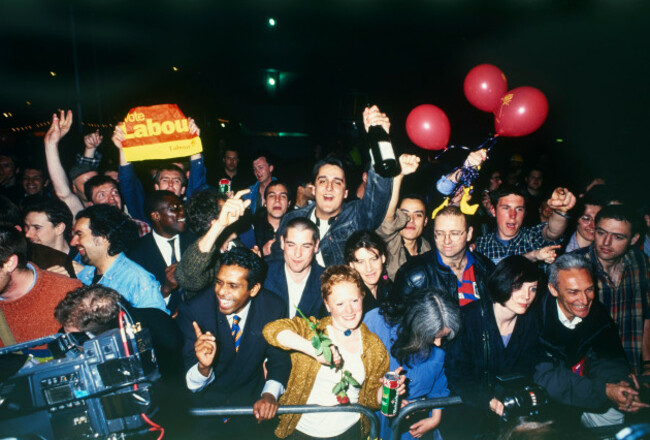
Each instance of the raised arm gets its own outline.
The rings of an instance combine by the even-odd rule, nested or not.
[[[403,154],[399,157],[399,161],[401,168],[401,172],[393,178],[393,184],[391,197],[384,220],[387,222],[393,222],[400,196],[401,186],[404,176],[414,173],[418,169],[420,161],[420,157],[413,155]]]
[[[188,179],[188,183],[186,191],[186,197],[189,198],[194,193],[199,191],[206,186],[207,181],[206,176],[207,173],[201,152],[190,156],[190,170]],[[189,128],[189,133],[200,136],[200,129],[193,118],[188,118]]]
[[[576,197],[566,188],[560,188],[555,189],[551,197],[547,202],[548,206],[553,209],[553,213],[549,219],[547,226],[543,229],[542,233],[547,241],[554,241],[559,239],[564,233],[567,227],[569,218],[568,212],[576,205]]]
[[[61,110],[60,117],[53,113],[51,125],[44,138],[45,152],[48,170],[50,177],[56,196],[68,206],[74,216],[84,208],[78,197],[72,192],[69,181],[61,163],[58,148],[59,141],[69,132],[73,119],[72,111],[68,110],[66,114]]]

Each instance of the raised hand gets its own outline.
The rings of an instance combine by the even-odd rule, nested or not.
[[[562,247],[561,245],[548,245],[550,246],[543,247],[537,250],[535,254],[536,261],[542,261],[548,264],[552,264],[555,260],[557,256],[556,250]]]
[[[399,156],[399,161],[401,168],[401,174],[404,176],[414,173],[418,169],[420,161],[420,158],[415,155],[403,154]]]
[[[119,125],[116,125],[113,135],[111,139],[113,143],[117,148],[121,150],[123,147],[123,143],[126,138],[125,133],[124,133]]]
[[[103,140],[103,136],[99,134],[99,130],[95,130],[97,131],[87,134],[84,138],[84,144],[86,150],[96,150]]]
[[[195,134],[198,136],[200,136],[200,129],[193,118],[189,117],[188,118],[189,130],[189,134]]]
[[[479,149],[481,150],[474,151],[470,153],[464,162],[463,166],[468,167],[476,167],[481,165],[487,158],[487,151],[484,149]]]
[[[59,117],[55,112],[52,116],[52,121],[50,127],[47,132],[44,138],[44,142],[47,144],[57,144],[69,131],[71,127],[73,119],[72,111],[68,110],[66,114],[62,110]]]
[[[240,218],[244,214],[246,209],[250,204],[252,200],[241,200],[241,197],[246,194],[250,193],[249,189],[239,191],[231,198],[227,200],[221,210],[219,217],[216,221],[220,226],[224,228],[232,224]]]
[[[203,376],[207,377],[210,375],[211,367],[217,352],[216,338],[208,331],[208,332],[203,333],[197,323],[193,321],[193,325],[197,339],[194,345],[195,352],[198,362],[198,367],[199,371]]]
[[[377,125],[381,125],[387,133],[389,133],[390,127],[390,121],[386,114],[381,112],[377,106],[373,105],[374,106],[364,109],[363,116],[364,127],[367,133],[370,126]]]
[[[547,202],[548,206],[553,209],[560,212],[565,213],[572,209],[576,203],[576,197],[566,188],[559,187],[555,189],[551,197]]]

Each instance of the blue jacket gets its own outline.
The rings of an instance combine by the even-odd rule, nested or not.
[[[126,257],[124,253],[120,253],[115,261],[99,281],[98,284],[114,289],[132,305],[137,308],[154,308],[159,309],[169,314],[160,290],[160,285],[153,275],[131,260]],[[77,278],[85,285],[92,284],[96,268],[93,266],[88,265],[77,274]]]
[[[362,199],[344,203],[338,216],[331,220],[330,228],[320,240],[319,250],[322,254],[326,266],[344,264],[344,251],[345,243],[352,233],[358,230],[376,230],[384,219],[392,191],[392,178],[382,178],[371,168],[368,174],[366,190]],[[280,246],[280,238],[284,233],[287,224],[292,218],[303,217],[309,218],[315,208],[315,204],[311,204],[299,209],[285,214],[276,233],[276,240],[272,247],[272,251],[269,261],[282,259],[283,255]]]
[[[260,183],[258,180],[253,185],[249,187],[250,192],[242,197],[242,200],[250,200],[251,202],[249,208],[254,215],[258,207],[256,206],[257,200],[257,195],[259,191]],[[272,182],[278,180],[274,177],[271,178]]]
[[[143,206],[145,194],[142,184],[135,174],[133,164],[130,163],[119,167],[118,174],[120,189],[125,204],[131,216],[142,221],[149,222],[144,212]],[[185,198],[189,198],[194,193],[202,189],[206,186],[206,169],[203,162],[203,157],[190,161],[190,171],[185,196]]]

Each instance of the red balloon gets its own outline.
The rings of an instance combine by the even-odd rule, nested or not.
[[[416,106],[409,114],[406,121],[406,130],[409,137],[412,142],[423,149],[432,150],[444,149],[448,143],[450,135],[450,126],[449,121],[445,113],[439,108],[433,105],[427,104]]]
[[[548,102],[544,94],[539,90],[533,87],[523,86],[509,91],[501,97],[499,106],[494,110],[495,120],[495,130],[500,136],[515,137],[524,136],[534,132],[543,124],[546,119],[548,112]]]
[[[507,81],[503,72],[497,67],[490,64],[481,64],[470,70],[465,79],[464,84],[464,92],[466,97],[471,104],[480,110],[487,112],[492,112],[499,105],[501,96],[505,94],[507,90]]]

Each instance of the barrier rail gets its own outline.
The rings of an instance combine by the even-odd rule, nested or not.
[[[294,405],[278,406],[277,415],[286,414],[295,414],[329,412],[357,412],[367,417],[370,423],[370,430],[369,432],[370,440],[375,440],[379,438],[379,420],[374,411],[364,406],[356,404],[328,407],[316,405]],[[253,407],[241,406],[239,407],[222,407],[200,408],[193,408],[189,411],[191,415],[203,417],[210,416],[230,416],[253,415]]]
[[[399,440],[401,436],[400,426],[407,416],[415,411],[427,409],[439,408],[462,404],[462,399],[458,396],[451,396],[449,397],[421,400],[415,401],[401,408],[397,416],[392,420],[391,440]]]

